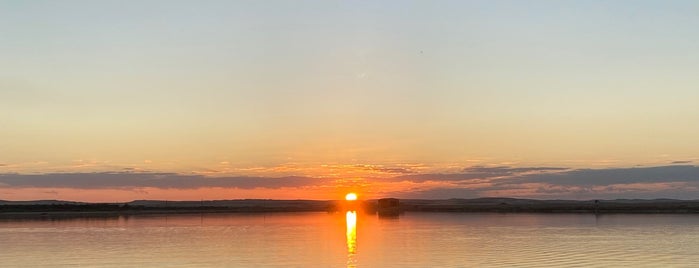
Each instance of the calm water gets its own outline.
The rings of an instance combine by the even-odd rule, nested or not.
[[[0,267],[71,267],[78,266],[101,267],[513,267],[697,267],[699,263],[699,215],[608,215],[596,216],[588,214],[503,214],[407,213],[396,219],[380,219],[376,216],[359,213],[278,213],[272,214],[143,215],[106,218],[77,218],[57,220],[32,220],[0,219]]]

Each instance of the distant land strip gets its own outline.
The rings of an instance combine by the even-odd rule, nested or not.
[[[123,203],[89,203],[54,200],[20,201],[0,201],[0,217],[71,216],[97,215],[104,214],[164,214],[187,213],[287,212],[340,211],[349,209],[360,210],[372,213],[377,211],[377,199],[352,202],[331,200],[283,200],[243,199],[241,200],[181,201],[139,200]],[[699,200],[651,199],[584,200],[545,200],[502,198],[478,198],[474,199],[447,199],[441,200],[401,199],[398,208],[401,212],[411,211],[432,212],[484,212],[507,213],[699,213]]]

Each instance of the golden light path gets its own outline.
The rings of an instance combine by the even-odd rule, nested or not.
[[[348,254],[348,258],[347,267],[356,268],[356,259],[355,255],[357,250],[357,213],[355,209],[355,204],[354,204],[357,199],[357,194],[351,192],[346,194],[345,198],[348,202],[347,210],[346,215],[346,238]]]
[[[347,243],[348,253],[352,254],[356,253],[357,245],[357,232],[356,227],[357,215],[356,211],[348,211],[346,214],[346,223],[347,227],[346,231]]]

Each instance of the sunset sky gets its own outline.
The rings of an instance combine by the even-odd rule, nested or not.
[[[347,191],[357,191],[361,199],[389,196],[420,198],[468,198],[493,196],[549,199],[634,198],[668,198],[697,199],[699,193],[699,111],[699,2],[693,1],[132,1],[0,1],[0,200],[55,199],[85,201],[128,201],[136,199],[190,200],[256,198],[293,199],[342,199]]]

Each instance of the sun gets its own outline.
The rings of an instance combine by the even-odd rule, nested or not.
[[[353,193],[348,193],[345,197],[346,200],[348,201],[352,201],[357,200],[357,194]]]

